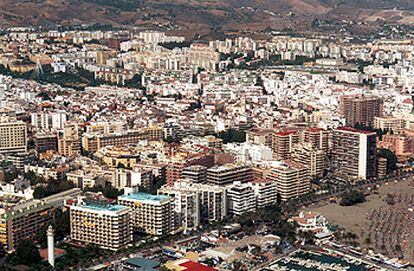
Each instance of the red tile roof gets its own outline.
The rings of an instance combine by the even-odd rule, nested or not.
[[[188,260],[190,261],[188,261],[179,265],[182,267],[184,267],[186,268],[185,271],[217,271],[217,270],[211,267],[195,262]]]

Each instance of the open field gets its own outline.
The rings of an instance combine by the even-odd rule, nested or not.
[[[319,212],[326,216],[328,220],[331,224],[336,224],[354,233],[358,236],[358,241],[361,247],[371,248],[388,256],[393,257],[397,257],[402,256],[414,263],[414,214],[412,210],[414,206],[414,181],[402,181],[396,183],[394,182],[381,186],[376,193],[369,195],[364,203],[349,207],[344,207],[337,204],[328,204],[323,206],[311,208],[312,211]],[[386,201],[387,197],[392,197],[394,203],[389,205]]]

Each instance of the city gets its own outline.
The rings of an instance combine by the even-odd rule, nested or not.
[[[414,46],[413,29],[398,32],[398,36],[383,37],[385,26],[375,35],[367,36],[315,32],[265,31],[258,37],[247,34],[214,39],[189,38],[187,33],[173,32],[152,27],[114,28],[94,24],[77,27],[12,26],[0,28],[0,270],[136,270],[183,271],[370,270],[414,270]]]

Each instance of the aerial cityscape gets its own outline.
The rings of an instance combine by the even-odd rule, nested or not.
[[[0,5],[0,271],[50,271],[54,270],[123,271],[358,271],[414,270],[414,1],[410,0],[225,0],[191,1],[171,0],[1,0]]]

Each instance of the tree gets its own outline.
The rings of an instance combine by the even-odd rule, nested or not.
[[[361,203],[365,201],[365,196],[361,191],[357,190],[351,190],[351,191],[344,193],[341,198],[340,205],[343,206],[351,206],[356,204]]]
[[[40,199],[45,197],[49,194],[48,193],[46,189],[43,185],[39,186],[36,186],[34,190],[33,197],[36,199]]]
[[[315,236],[314,232],[310,231],[303,231],[305,232],[301,232],[301,235],[305,242],[305,244],[310,245],[314,245],[315,243]]]
[[[378,156],[383,158],[387,159],[387,172],[391,172],[397,169],[397,165],[398,159],[396,155],[390,150],[385,148],[381,148],[378,152]]]
[[[39,264],[42,259],[39,253],[38,249],[32,239],[25,239],[27,240],[22,240],[18,245],[16,249],[15,255],[17,258],[20,264],[28,265],[29,266],[35,264]]]
[[[229,130],[222,132],[220,132],[217,136],[223,140],[223,143],[234,143],[232,142],[242,143],[246,141],[246,132],[242,130],[229,129]]]

